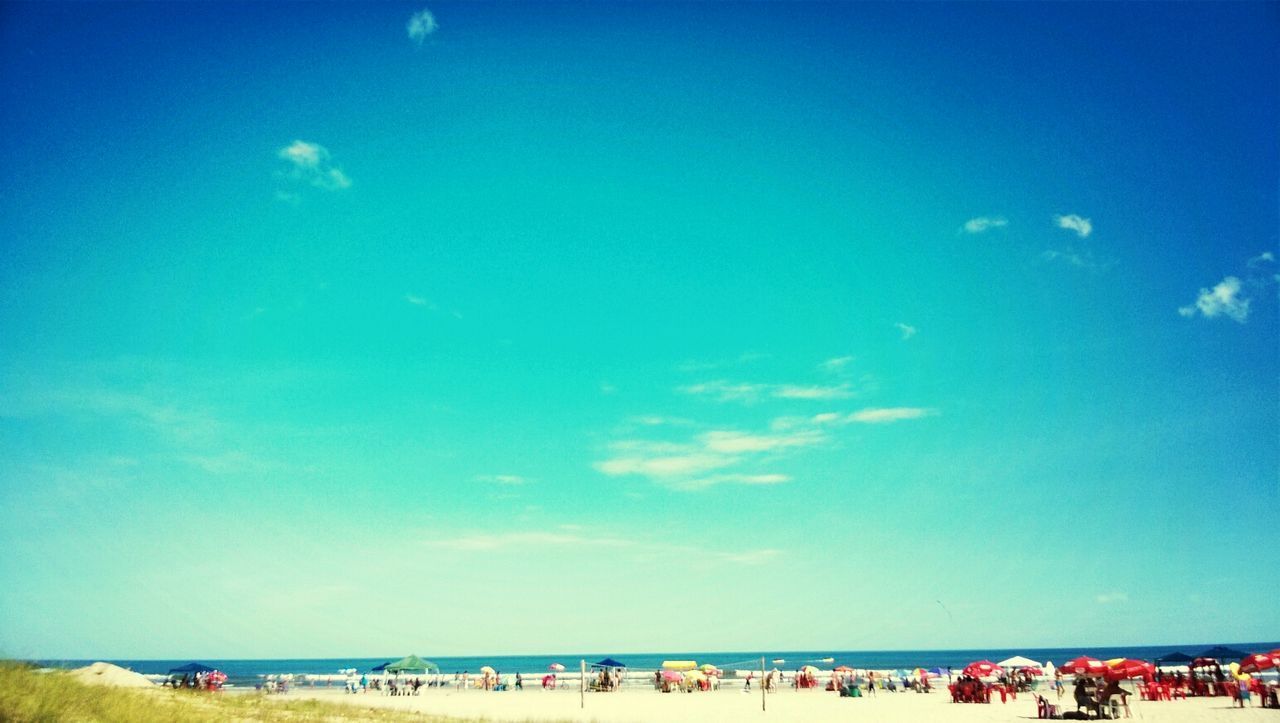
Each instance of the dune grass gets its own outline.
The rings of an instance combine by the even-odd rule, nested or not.
[[[227,721],[316,721],[331,722],[362,721],[432,723],[465,723],[469,720],[370,708],[312,700],[269,699],[261,694],[206,693],[162,688],[148,689],[117,688],[84,684],[65,671],[39,672],[17,662],[0,662],[0,720],[26,723],[63,722],[160,722],[221,723]]]

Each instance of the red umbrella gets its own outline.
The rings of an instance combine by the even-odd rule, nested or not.
[[[965,675],[976,677],[984,677],[998,675],[1003,673],[1003,669],[995,663],[988,660],[982,660],[973,662],[966,666],[962,672]]]
[[[1241,661],[1239,671],[1242,673],[1256,673],[1268,668],[1280,666],[1280,661],[1277,660],[1274,653],[1270,654],[1255,653],[1247,656]]]
[[[1018,669],[1021,671],[1034,676],[1039,676],[1044,674],[1042,668],[1035,666],[1026,666]]]
[[[1103,661],[1086,656],[1082,656],[1065,663],[1058,668],[1065,673],[1069,673],[1079,675],[1102,675],[1107,671],[1108,667]]]
[[[1133,659],[1123,659],[1108,667],[1104,674],[1110,680],[1123,680],[1133,678],[1148,678],[1154,676],[1155,668],[1153,664],[1144,661]]]

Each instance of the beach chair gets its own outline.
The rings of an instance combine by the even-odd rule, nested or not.
[[[1123,717],[1128,718],[1132,717],[1127,700],[1127,694],[1123,693],[1118,693],[1110,696],[1105,703],[1105,707],[1109,708],[1111,718],[1116,719],[1121,717],[1121,712],[1123,712]]]
[[[1049,702],[1048,699],[1036,694],[1037,708],[1037,717],[1041,719],[1061,719],[1061,712],[1058,706]]]

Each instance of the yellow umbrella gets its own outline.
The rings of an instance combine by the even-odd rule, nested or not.
[[[685,670],[691,670],[697,667],[696,661],[690,660],[671,660],[662,662],[662,668],[668,670],[680,671]]]
[[[493,674],[496,672],[493,667],[487,666],[483,666],[478,670],[483,674]]]

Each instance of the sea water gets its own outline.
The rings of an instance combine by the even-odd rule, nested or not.
[[[105,660],[143,674],[162,674],[187,663],[198,662],[228,674],[228,683],[241,687],[259,686],[267,676],[287,674],[328,676],[352,668],[363,674],[377,666],[414,653],[440,666],[440,672],[452,678],[455,673],[468,672],[474,676],[482,666],[490,666],[504,675],[520,672],[527,676],[544,674],[553,663],[560,663],[570,673],[577,671],[582,661],[588,665],[610,656],[634,671],[658,669],[664,660],[694,660],[700,665],[709,663],[724,669],[758,669],[763,656],[767,668],[791,671],[809,663],[825,670],[841,665],[864,669],[909,671],[916,668],[950,668],[957,672],[970,662],[986,659],[996,662],[1017,655],[1058,665],[1081,654],[1103,660],[1125,657],[1152,661],[1177,651],[1194,656],[1213,646],[1209,644],[1183,644],[1179,645],[1000,649],[867,651],[828,650],[629,653],[613,651],[535,655],[434,656],[429,650],[406,650],[383,657],[302,659]],[[1230,644],[1226,646],[1249,653],[1280,649],[1280,641]],[[33,662],[50,667],[76,668],[95,662],[88,660],[42,660]],[[306,681],[295,681],[295,685],[312,685]],[[325,685],[323,679],[314,685]]]

